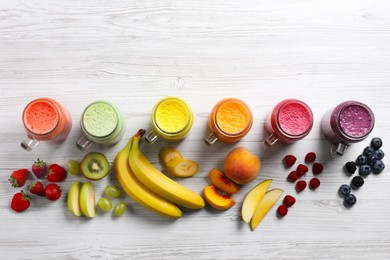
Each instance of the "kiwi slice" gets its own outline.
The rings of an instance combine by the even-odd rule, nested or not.
[[[108,174],[110,170],[110,166],[106,156],[104,154],[97,152],[88,152],[90,153],[86,154],[82,161],[80,165],[80,169],[83,176],[88,179],[91,180],[99,180],[103,178]]]

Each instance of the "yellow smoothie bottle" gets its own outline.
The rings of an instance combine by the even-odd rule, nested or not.
[[[157,102],[152,111],[151,118],[151,123],[153,130],[148,133],[145,138],[150,143],[154,143],[159,137],[167,141],[177,141],[185,137],[190,130],[193,124],[194,118],[193,113],[188,103],[182,99],[177,97],[167,97]]]

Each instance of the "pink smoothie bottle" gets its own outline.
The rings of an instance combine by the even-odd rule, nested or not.
[[[30,102],[24,109],[22,118],[25,129],[27,133],[27,138],[21,143],[21,147],[29,152],[41,141],[62,141],[67,137],[72,127],[72,119],[68,110],[55,100],[50,98],[40,98]]]
[[[329,110],[323,117],[321,124],[321,129],[323,134],[332,144],[331,150],[330,152],[331,156],[342,156],[349,144],[359,142],[365,139],[371,132],[375,123],[375,118],[371,109],[363,103],[356,101],[347,101],[340,104],[333,109]]]
[[[277,104],[273,109],[267,116],[265,122],[265,128],[269,135],[264,141],[264,145],[271,146],[277,142],[286,144],[295,142],[303,138],[308,135],[312,128],[313,124],[313,115],[311,110],[308,105],[301,101],[296,99],[286,99]]]

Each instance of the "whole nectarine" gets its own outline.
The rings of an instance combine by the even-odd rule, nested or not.
[[[233,181],[238,184],[246,184],[254,180],[258,175],[261,169],[261,163],[259,158],[251,153],[244,147],[238,147],[229,152],[229,153],[225,159],[224,164],[224,171],[226,176]]]

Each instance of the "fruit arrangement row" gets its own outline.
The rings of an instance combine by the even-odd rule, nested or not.
[[[132,137],[124,148],[117,153],[114,162],[114,173],[123,191],[136,202],[159,215],[170,218],[180,218],[183,214],[181,208],[200,209],[205,206],[205,202],[217,210],[227,210],[235,205],[234,194],[238,193],[242,186],[255,180],[261,170],[261,163],[260,158],[251,153],[244,147],[238,147],[231,150],[224,160],[223,171],[215,168],[211,169],[208,176],[211,184],[206,185],[203,191],[203,197],[173,180],[169,175],[177,177],[188,178],[194,176],[199,171],[199,163],[186,158],[175,148],[170,146],[163,147],[159,152],[159,157],[168,175],[160,171],[145,157],[140,148],[140,142],[146,131],[141,129]],[[62,193],[59,183],[67,177],[67,173],[74,175],[82,174],[87,182],[74,181],[69,190],[67,199],[68,209],[74,215],[79,217],[83,215],[89,218],[95,218],[97,207],[103,212],[113,211],[114,216],[121,216],[126,210],[126,204],[119,200],[114,207],[112,200],[118,200],[121,190],[114,185],[105,186],[104,195],[96,201],[93,182],[101,180],[110,173],[110,164],[105,155],[98,152],[88,152],[80,162],[76,160],[69,160],[66,169],[57,164],[48,165],[39,159],[32,165],[32,172],[37,179],[27,186],[31,195],[41,196],[53,201],[58,200]],[[379,137],[371,140],[371,146],[364,149],[363,154],[358,156],[356,162],[347,162],[344,169],[351,177],[360,166],[359,175],[353,178],[350,185],[343,184],[339,189],[339,194],[343,197],[345,206],[350,207],[356,203],[356,197],[351,193],[351,187],[356,189],[362,186],[368,174],[360,168],[371,166],[375,175],[382,172],[384,168],[384,153],[381,149],[382,141]],[[243,201],[241,212],[243,221],[250,224],[251,229],[255,230],[262,220],[278,201],[284,191],[279,188],[269,189],[273,179],[268,179],[259,183],[247,193]],[[324,170],[323,164],[317,160],[315,152],[308,152],[302,161],[297,163],[297,158],[293,155],[285,155],[284,162],[286,169],[290,169],[297,164],[296,168],[290,171],[286,177],[287,182],[294,183],[297,195],[307,187],[307,182],[302,178],[311,170],[314,176],[309,180],[309,188],[313,190],[318,189],[321,183],[319,177]],[[30,198],[26,191],[21,190],[14,195],[11,204],[11,209],[17,212],[25,211],[30,205]],[[20,169],[13,172],[8,179],[13,187],[23,188],[29,174],[29,169]],[[276,211],[279,218],[287,215],[289,208],[296,203],[296,198],[290,194],[285,196]]]

